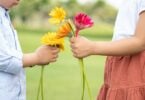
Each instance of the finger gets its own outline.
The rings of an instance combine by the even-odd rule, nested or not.
[[[60,51],[60,49],[56,49],[52,51],[52,54],[58,54]]]
[[[74,57],[77,58],[82,58],[82,56],[78,54],[74,54]]]
[[[49,63],[42,64],[40,65],[44,65],[41,67],[47,67],[45,66],[49,65],[50,61]]]
[[[71,48],[73,49],[77,49],[78,48],[78,44],[76,43],[72,44],[70,44]]]
[[[75,41],[76,37],[72,37],[70,40],[71,43],[75,43]]]
[[[70,44],[70,46],[73,50],[75,48],[74,44]]]
[[[54,45],[50,46],[51,51],[52,50],[54,50],[58,49],[58,47]]]
[[[75,51],[77,50],[72,50],[73,55],[76,56],[79,54]]]
[[[59,58],[58,57],[57,53],[56,55],[53,55],[53,59]]]
[[[74,53],[73,56],[76,58],[78,58],[78,55]]]
[[[51,59],[50,62],[56,62],[56,59]]]
[[[78,34],[77,38],[80,38],[82,36]]]
[[[73,50],[72,48],[71,50],[74,55],[75,51],[74,48]]]

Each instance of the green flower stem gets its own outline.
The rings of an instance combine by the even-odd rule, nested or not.
[[[81,71],[82,81],[82,93],[81,100],[84,100],[84,95],[85,87],[85,83],[86,81],[87,91],[88,89],[88,94],[90,98],[90,100],[92,100],[91,89],[90,91],[89,83],[87,79],[86,74],[84,68],[84,64],[83,59],[78,59],[80,64]],[[70,19],[69,18],[68,22],[73,34],[72,35],[76,37],[78,36],[79,30],[76,30],[76,32],[73,28],[73,25],[70,23],[72,23]]]
[[[88,93],[90,100],[92,100],[91,90],[90,89],[89,84],[87,80],[88,79],[85,79],[88,91]]]
[[[41,87],[41,78],[40,78],[38,90],[37,95],[37,100],[39,100],[39,96]]]
[[[82,57],[80,60],[79,58],[80,68],[81,66],[82,79],[82,93],[81,100],[84,100],[84,95],[85,87],[85,83],[86,81],[86,85],[88,92],[88,93],[90,100],[92,100],[92,97],[90,88],[89,83],[87,79],[84,67],[84,63]]]
[[[71,29],[73,34],[71,35],[75,36],[75,32],[71,23],[72,23],[70,19],[67,20],[69,25]]]
[[[41,69],[41,74],[39,84],[37,95],[37,100],[39,100],[39,95],[41,91],[41,100],[44,100],[44,90],[43,83],[44,71],[44,66],[42,66]]]
[[[44,66],[42,66],[41,79],[41,94],[42,100],[44,100],[44,91],[43,82],[44,70]]]
[[[84,68],[83,59],[78,59],[80,64],[81,73],[82,79],[82,91],[81,100],[84,100],[84,96],[85,86],[85,81],[84,72]]]
[[[87,91],[88,89],[88,94],[90,98],[90,100],[92,100],[91,90],[89,84],[88,80],[87,79],[85,71],[84,70],[84,75],[86,83]]]

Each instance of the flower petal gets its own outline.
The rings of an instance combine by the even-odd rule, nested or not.
[[[57,38],[57,33],[49,32],[43,36],[41,40],[42,44],[47,45],[53,46],[57,46],[61,49],[63,50],[64,48],[64,38]]]
[[[85,28],[89,28],[89,27],[93,26],[94,22],[93,21],[87,14],[83,13],[78,13],[74,18],[74,23],[77,29],[80,30]]]
[[[60,7],[54,7],[56,8],[52,9],[50,13],[49,14],[49,15],[51,19],[50,20],[49,19],[50,23],[54,24],[58,24],[64,20],[66,16],[66,13],[64,9]],[[53,22],[52,20],[53,18]],[[56,20],[56,21],[55,22],[55,20]]]

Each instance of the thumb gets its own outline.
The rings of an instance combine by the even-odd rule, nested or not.
[[[76,37],[73,36],[70,40],[71,43],[74,43],[76,41]]]

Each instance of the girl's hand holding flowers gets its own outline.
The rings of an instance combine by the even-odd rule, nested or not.
[[[76,29],[75,30],[75,37],[80,39],[76,39],[75,38],[76,42],[75,41],[71,40],[72,41],[72,45],[73,43],[74,42],[74,44],[74,45],[71,46],[75,49],[73,50],[72,50],[74,54],[75,57],[80,58],[78,59],[80,64],[82,77],[82,93],[81,100],[84,100],[84,96],[85,84],[87,87],[88,92],[90,99],[91,100],[92,100],[91,92],[88,81],[86,75],[84,68],[83,56],[84,57],[89,55],[89,50],[87,49],[85,49],[84,50],[83,45],[80,44],[84,44],[86,45],[86,47],[86,48],[90,48],[85,44],[87,44],[87,42],[85,43],[85,41],[84,41],[85,39],[81,39],[78,37],[79,33],[79,31],[93,26],[94,22],[93,21],[87,14],[83,13],[78,13],[75,17],[74,15],[73,23],[74,21],[74,25]],[[75,44],[75,43],[79,43],[77,44]],[[78,47],[81,46],[82,46],[82,47]],[[82,52],[83,51],[85,52]]]
[[[92,54],[93,47],[92,49],[93,46],[91,45],[93,45],[91,41],[90,42],[87,38],[80,36],[79,35],[76,39],[76,37],[72,37],[70,41],[71,42],[71,46],[74,57],[79,58],[83,58],[88,56]]]

